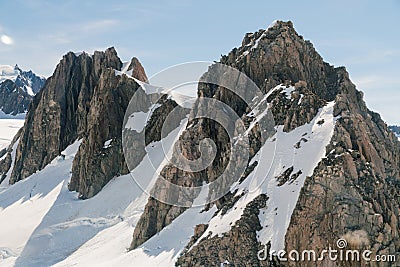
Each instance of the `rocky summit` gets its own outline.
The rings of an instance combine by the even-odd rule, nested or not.
[[[278,21],[266,30],[246,34],[241,47],[233,49],[229,54],[221,58],[221,63],[234,67],[248,75],[266,95],[271,107],[276,124],[282,127],[282,131],[290,134],[312,122],[329,103],[333,103],[332,114],[335,122],[330,140],[323,149],[323,155],[311,172],[305,173],[306,167],[300,163],[293,162],[274,171],[278,181],[282,176],[287,178],[279,182],[276,187],[304,179],[299,195],[275,195],[270,187],[253,197],[246,187],[232,192],[216,202],[217,210],[214,218],[193,233],[192,239],[177,261],[177,266],[212,266],[216,262],[227,261],[234,266],[276,266],[282,264],[275,260],[260,261],[256,256],[262,245],[281,249],[302,251],[307,249],[328,247],[341,237],[359,231],[364,231],[369,241],[367,246],[375,253],[399,253],[399,200],[400,192],[399,181],[400,151],[399,142],[377,114],[367,109],[361,92],[357,90],[344,67],[336,68],[323,61],[312,45],[296,32],[291,22]],[[130,249],[134,249],[178,219],[184,210],[161,203],[151,197],[135,229]],[[245,119],[252,111],[226,89],[209,85],[199,88],[199,95],[215,98],[226,103]],[[201,121],[186,130],[191,139],[195,139],[207,129],[207,135],[217,135],[217,139],[224,140],[224,136],[218,134],[220,127],[211,121]],[[235,208],[243,211],[222,234],[214,234],[213,219],[220,217],[219,221],[226,224],[230,219],[225,210],[234,213]],[[222,154],[211,170],[196,178],[192,182],[210,181],[227,159]],[[295,147],[293,154],[307,146],[313,132],[304,132],[294,144],[288,143],[284,145]],[[278,202],[286,202],[282,198],[291,198],[295,205],[292,212],[280,211]],[[285,241],[260,237],[260,233],[266,232],[273,237],[279,235],[265,228],[270,228],[285,232],[281,236]],[[287,224],[276,226],[282,222],[276,216],[281,212],[286,214]],[[311,262],[300,266],[328,266],[326,261],[318,264]],[[321,118],[314,127],[322,127],[329,122]],[[254,147],[253,158],[264,144],[260,142]],[[166,178],[176,173],[165,166]],[[224,142],[218,142],[220,151],[226,150]],[[184,147],[190,156],[194,148]],[[176,177],[178,184],[185,175]],[[265,213],[272,217],[263,219]]]
[[[11,262],[18,266],[71,265],[141,266],[396,266],[396,262],[333,261],[326,257],[316,260],[283,260],[277,251],[302,251],[331,249],[348,249],[371,252],[371,257],[391,255],[400,258],[400,141],[378,114],[367,108],[363,95],[351,81],[345,67],[335,67],[324,61],[312,44],[296,32],[292,22],[276,21],[266,29],[246,34],[241,45],[223,56],[203,73],[197,87],[197,96],[191,109],[182,104],[178,96],[167,91],[150,89],[151,83],[137,57],[123,63],[113,47],[91,54],[70,52],[63,57],[40,91],[34,96],[27,113],[25,123],[8,148],[0,156],[0,221],[11,224],[8,214],[19,214],[30,219],[20,227],[18,246],[0,244],[0,261]],[[204,140],[212,141],[216,150],[214,159],[205,168],[193,171],[173,163],[180,155],[191,161],[206,161],[211,152],[202,146]],[[227,177],[236,177],[237,173],[229,167],[243,165],[244,169],[231,184],[226,180],[206,190],[204,185],[214,183],[228,170]],[[214,108],[212,102],[202,102],[203,97],[223,104],[225,108],[215,112],[223,120],[219,122],[203,115]],[[189,197],[189,206],[172,204],[188,198],[186,191],[174,191],[177,185],[181,188],[202,188]],[[14,92],[17,84],[9,79],[0,84],[7,84],[7,92]],[[238,147],[246,150],[247,155],[232,156]],[[235,120],[229,121],[225,115],[230,112],[236,113]],[[10,234],[5,226],[0,229],[0,237]],[[222,187],[228,191],[221,196],[214,198]],[[151,190],[141,187],[141,182],[148,184]],[[168,115],[173,112],[172,122]]]

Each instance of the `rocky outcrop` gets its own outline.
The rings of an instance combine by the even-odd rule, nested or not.
[[[81,195],[85,197],[92,195],[104,185],[104,180],[111,179],[115,174],[120,173],[124,170],[122,153],[118,149],[114,151],[117,141],[116,139],[109,150],[115,160],[111,163],[105,159],[101,160],[102,154],[95,154],[99,151],[93,148],[94,144],[103,146],[105,140],[117,137],[118,125],[123,122],[124,111],[130,96],[140,86],[128,77],[115,76],[114,70],[121,70],[122,64],[114,48],[110,48],[103,52],[96,51],[93,55],[83,53],[78,56],[71,52],[65,55],[53,74],[48,80],[45,86],[35,97],[28,112],[17,149],[15,163],[10,181],[10,183],[14,183],[45,167],[49,162],[57,156],[69,145],[78,139],[82,139],[81,153],[88,153],[83,157],[80,153],[76,160],[70,189],[81,191]],[[94,168],[99,171],[107,169],[106,178],[102,177],[84,176],[87,180],[100,185],[94,189],[82,185],[82,174],[97,175]],[[81,163],[85,172],[75,166]],[[79,177],[78,184],[75,177]]]
[[[261,230],[261,226],[258,217],[261,208],[265,207],[268,197],[262,194],[247,205],[240,220],[235,223],[235,227],[227,234],[222,237],[216,236],[208,238],[194,247],[188,246],[183,253],[185,256],[178,259],[175,266],[188,267],[213,266],[219,266],[218,263],[229,262],[228,266],[281,266],[277,260],[267,258],[261,265],[256,253],[264,248],[257,241],[256,231]],[[206,256],[202,256],[205,251],[208,252]],[[195,242],[196,240],[191,240]]]
[[[9,183],[15,183],[42,169],[56,157],[68,146],[77,140],[81,140],[81,144],[73,162],[71,180],[69,184],[70,190],[79,192],[80,198],[88,198],[94,196],[112,178],[128,172],[122,147],[122,131],[125,113],[132,96],[138,91],[136,102],[131,105],[136,111],[147,111],[151,105],[151,101],[159,98],[158,106],[145,129],[145,141],[137,143],[128,139],[136,148],[127,154],[128,157],[134,157],[133,164],[138,164],[145,154],[145,145],[161,138],[161,126],[167,114],[177,106],[176,102],[158,94],[148,94],[139,86],[138,81],[146,83],[147,79],[144,69],[137,58],[133,58],[130,62],[123,64],[119,58],[114,48],[110,48],[103,52],[96,51],[92,56],[84,52],[78,55],[71,52],[65,55],[43,89],[34,98],[21,133],[11,177]],[[188,109],[177,108],[179,115],[167,133],[179,124],[180,120],[187,115]],[[4,162],[4,174],[11,167],[7,156]],[[126,74],[121,73],[123,67]]]
[[[15,165],[11,176],[10,183],[14,183],[45,167],[51,160],[57,156],[69,145],[86,132],[87,126],[86,119],[90,106],[90,101],[93,95],[93,91],[102,71],[107,67],[116,68],[120,68],[122,64],[116,54],[115,49],[108,49],[105,53],[101,52],[96,52],[92,57],[87,54],[82,54],[78,57],[71,52],[64,56],[56,68],[55,72],[48,80],[44,88],[35,97],[28,112],[17,150]]]
[[[87,127],[86,132],[83,136],[81,145],[74,159],[71,181],[70,180],[69,189],[80,193],[80,198],[86,198],[91,197],[101,190],[101,189],[111,178],[128,172],[123,154],[121,142],[122,124],[123,118],[130,99],[139,86],[134,80],[129,78],[125,75],[116,77],[114,69],[104,69],[99,79],[98,85],[95,87],[86,119]],[[109,139],[109,144],[104,144]]]
[[[324,62],[310,43],[297,34],[291,22],[278,22],[268,29],[246,35],[240,48],[234,49],[227,55],[222,57],[220,62],[238,69],[250,77],[265,94],[278,85],[284,85],[270,94],[268,101],[271,105],[276,124],[283,125],[284,131],[289,132],[313,119],[322,106],[331,101],[335,101],[334,115],[337,119],[332,140],[327,149],[326,157],[321,161],[311,177],[307,178],[286,234],[286,249],[318,249],[330,244],[335,245],[338,238],[351,235],[352,231],[365,231],[370,247],[375,253],[394,254],[399,251],[399,168],[399,143],[378,115],[368,110],[362,99],[362,95],[351,82],[344,67],[335,68]],[[240,219],[241,227],[234,227],[222,236],[197,240],[196,245],[192,246],[200,234],[196,233],[187,250],[183,251],[176,266],[207,266],[227,260],[235,266],[277,266],[278,262],[256,261],[256,254],[261,245],[254,237],[259,224],[257,215],[245,214]],[[205,181],[212,181],[216,174],[224,169],[228,150],[224,134],[220,127],[210,120],[197,120],[181,135],[181,142],[187,144],[181,148],[187,158],[198,158],[198,139],[212,136],[220,152],[210,169],[204,172],[185,174],[175,167],[168,165],[163,169],[164,177],[179,185],[193,186]],[[171,222],[185,210],[159,202],[151,197],[135,229],[131,249],[136,248]],[[199,86],[199,96],[213,97],[229,105],[242,117],[250,110],[240,98],[224,88],[205,84]],[[221,210],[232,205],[233,195],[228,194],[214,203]],[[293,173],[287,165],[288,174],[276,178],[283,183],[297,180],[298,173]],[[303,266],[346,266],[353,263],[320,263],[310,262]],[[252,157],[263,143],[254,141],[259,135],[255,132],[253,138]],[[254,208],[254,204],[249,204],[246,209]],[[317,125],[322,125],[325,121],[319,121]],[[245,240],[243,247],[239,240]],[[297,148],[303,145],[300,140]],[[291,263],[279,263],[286,266]],[[208,225],[200,225],[206,229]]]
[[[143,82],[147,81],[147,77],[142,66],[137,59],[133,57],[127,71],[129,75],[116,75],[115,71],[109,68],[103,71],[95,88],[87,116],[87,129],[73,163],[71,180],[69,186],[69,190],[80,192],[80,198],[90,198],[99,192],[111,178],[126,174],[137,166],[145,155],[145,146],[161,139],[161,127],[166,117],[172,109],[177,107],[178,115],[175,122],[165,131],[168,133],[178,126],[179,122],[186,116],[188,110],[178,107],[175,101],[168,99],[167,95],[161,96],[157,94],[147,94],[132,77]],[[124,128],[124,118],[129,104],[135,109],[127,111],[129,113],[148,110],[153,100],[158,98],[158,105],[141,133]],[[123,151],[122,143],[124,139],[126,147],[134,149],[127,151]],[[126,138],[122,138],[123,131],[130,131]],[[145,140],[141,138],[144,132]],[[135,94],[135,98],[131,97]],[[128,157],[126,162],[125,157]]]
[[[318,166],[303,188],[289,227],[286,236],[286,244],[287,250],[296,249],[300,251],[309,248],[334,246],[339,238],[346,236],[356,231],[364,231],[369,243],[354,247],[357,249],[370,249],[374,255],[395,255],[399,257],[400,240],[399,236],[400,226],[399,218],[400,212],[400,152],[399,143],[381,119],[379,115],[368,110],[362,98],[362,93],[356,90],[344,69],[337,74],[341,84],[339,93],[336,97],[335,115],[338,116],[334,134],[330,144],[327,148],[327,156]],[[368,266],[392,266],[393,262],[373,262]],[[324,266],[328,263],[304,262],[302,266]],[[366,266],[364,261],[358,266]],[[350,246],[352,240],[347,240]]]
[[[291,22],[281,22],[267,31],[246,35],[241,48],[232,50],[228,55],[222,57],[221,63],[234,67],[248,75],[265,94],[271,89],[281,84],[295,87],[292,93],[295,99],[293,101],[279,89],[270,95],[268,101],[274,104],[272,111],[277,124],[284,124],[285,131],[289,131],[294,128],[310,121],[324,104],[334,98],[335,88],[332,76],[335,72],[334,68],[328,64],[323,62],[310,43],[305,41],[295,31]],[[206,171],[188,174],[173,166],[166,166],[164,178],[169,179],[180,185],[197,186],[204,181],[212,181],[223,172],[229,159],[230,148],[229,139],[221,126],[211,120],[201,119],[192,124],[181,137],[182,153],[189,159],[199,158],[199,152],[197,148],[199,141],[205,137],[209,137],[217,144],[218,153],[212,165],[208,167]],[[179,214],[174,207],[160,203],[154,199],[150,199],[141,219],[135,229],[131,248],[135,248],[167,225]],[[244,120],[248,120],[245,115],[250,109],[241,98],[226,88],[209,84],[199,84],[198,95],[203,97],[214,98],[230,106]],[[263,143],[260,137],[259,128],[250,135],[251,157],[257,152]],[[152,223],[153,212],[164,224],[156,224]],[[224,200],[220,200],[218,204],[223,206]],[[300,107],[296,105],[302,97]],[[194,113],[199,111],[194,108]]]
[[[136,57],[133,57],[127,69],[130,74],[130,76],[134,77],[139,80],[145,82],[149,81],[148,80],[147,76],[143,67],[139,61]]]
[[[22,127],[14,137],[11,142],[9,146],[0,151],[0,158],[2,158],[0,161],[0,184],[8,177],[6,176],[10,176],[10,167],[11,169],[13,163],[12,154],[13,150],[15,147],[16,142],[18,141],[22,131]]]

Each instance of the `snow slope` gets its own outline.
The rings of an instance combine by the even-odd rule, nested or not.
[[[81,142],[77,141],[64,151],[65,159],[58,157],[42,170],[19,182],[0,191],[0,266],[48,266],[64,260],[74,252],[78,253],[85,248],[85,243],[92,244],[94,241],[100,252],[105,244],[113,244],[114,254],[123,255],[130,242],[134,227],[144,208],[148,197],[134,180],[130,174],[117,177],[111,181],[95,196],[87,200],[79,200],[77,194],[68,190],[73,158]],[[154,176],[154,168],[159,169],[159,165],[165,164],[162,150],[170,150],[177,137],[178,133],[185,127],[187,119],[185,117],[177,129],[173,131],[161,141],[152,143],[146,148],[148,154],[134,171],[132,175],[139,174],[150,182]],[[99,232],[101,236],[109,234],[117,239],[110,239],[103,244],[96,243]],[[115,229],[119,229],[122,233],[115,236]]]
[[[179,255],[189,241],[197,224],[207,223],[216,211],[215,206],[206,212],[201,212],[203,208],[197,207],[188,209],[168,226],[164,228],[161,232],[150,239],[142,246],[130,252],[124,252],[125,249],[124,244],[129,244],[132,238],[133,228],[129,227],[126,222],[122,222],[112,227],[101,232],[100,233],[65,260],[54,266],[139,266],[143,267],[164,266],[173,266]],[[196,201],[201,201],[207,197],[207,192],[202,191]],[[117,237],[114,233],[118,233]]]

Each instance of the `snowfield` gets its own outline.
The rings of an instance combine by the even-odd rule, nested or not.
[[[21,119],[1,119],[1,114],[2,112],[0,110],[0,151],[5,148],[9,146],[13,138],[18,131],[23,125],[25,120]]]

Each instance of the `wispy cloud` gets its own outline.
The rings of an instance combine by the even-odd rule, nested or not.
[[[376,75],[366,75],[368,76],[354,77],[353,80],[357,87],[361,88],[364,87],[369,87],[378,84],[381,80],[382,82],[383,78]]]
[[[110,19],[106,19],[102,20],[92,21],[85,24],[81,27],[82,31],[88,32],[92,32],[97,31],[95,32],[101,31],[105,31],[111,29],[119,24],[119,21]]]
[[[400,88],[400,81],[399,81],[391,76],[391,74],[385,75],[378,74],[372,74],[370,75],[358,76],[352,77],[353,82],[356,84],[357,88],[362,89],[360,90],[369,89],[378,89],[382,90],[384,88]]]
[[[375,50],[370,51],[363,53],[360,54],[360,55],[349,58],[346,60],[351,64],[381,64],[389,61],[393,61],[395,58],[400,56],[400,50],[392,50],[377,49]]]
[[[56,33],[52,34],[46,35],[44,37],[45,39],[50,41],[55,44],[66,44],[71,43],[71,41],[69,37],[68,37],[66,33]]]

